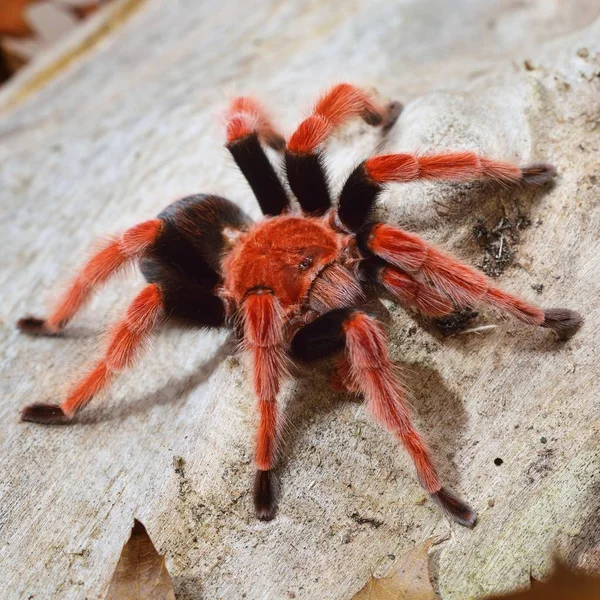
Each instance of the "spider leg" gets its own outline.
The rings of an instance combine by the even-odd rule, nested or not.
[[[61,423],[69,421],[97,394],[108,385],[119,372],[132,365],[158,323],[163,319],[164,313],[161,289],[157,284],[149,284],[139,293],[130,305],[124,318],[113,327],[108,338],[105,354],[80,381],[75,384],[64,401],[60,405],[44,404],[34,404],[24,407],[21,416],[22,420],[40,423]]]
[[[498,288],[479,270],[463,263],[433,246],[427,244],[423,239],[416,235],[383,223],[371,223],[361,229],[357,235],[357,243],[363,255],[379,257],[411,278],[434,287],[455,303],[456,307],[467,307],[477,303],[487,304],[510,314],[528,324],[549,328],[555,331],[559,337],[567,337],[575,332],[583,321],[577,312],[567,309],[543,309]],[[389,270],[386,274],[389,286],[390,276]]]
[[[386,337],[382,327],[377,321],[363,312],[353,309],[338,309],[323,315],[299,331],[291,341],[291,358],[309,361],[324,357],[341,350],[346,351],[338,365],[344,387],[363,394],[368,409],[376,422],[393,433],[411,456],[422,486],[450,517],[458,523],[467,527],[474,527],[477,515],[470,507],[443,487],[427,446],[422,437],[412,424],[403,388],[388,354]]]
[[[478,179],[489,179],[506,183],[543,184],[551,180],[556,174],[555,168],[546,164],[538,164],[521,168],[510,163],[493,160],[468,151],[432,155],[391,154],[372,157],[359,165],[350,175],[341,192],[338,208],[338,217],[342,225],[350,231],[357,231],[367,220],[384,185],[391,182],[407,182],[424,179],[431,180],[464,181]]]
[[[243,306],[244,328],[244,344],[252,359],[253,381],[255,393],[258,399],[259,423],[256,447],[256,464],[258,468],[255,481],[254,501],[257,517],[261,520],[270,520],[274,517],[276,506],[276,483],[273,469],[276,459],[280,417],[276,399],[280,386],[280,382],[286,371],[286,358],[283,349],[284,314],[279,302],[267,289],[258,289],[248,295]]]
[[[120,238],[112,240],[90,258],[79,274],[75,278],[60,299],[48,318],[44,319],[29,317],[23,318],[18,321],[17,326],[20,330],[28,334],[47,335],[56,335],[63,329],[74,316],[89,300],[94,289],[104,283],[112,276],[129,264],[143,256],[156,240],[160,233],[162,225],[160,219],[154,219],[139,224],[127,230]]]
[[[248,182],[264,214],[269,215],[278,215],[289,210],[290,203],[282,183],[269,160],[261,145],[261,140],[278,151],[285,147],[285,139],[274,129],[261,105],[253,99],[248,97],[238,97],[233,100],[228,111],[227,138],[227,147],[239,168]]]
[[[360,278],[370,284],[374,284],[386,290],[399,303],[413,307],[418,310],[421,314],[432,317],[440,317],[450,314],[455,310],[455,306],[448,297],[424,281],[420,281],[379,258],[374,257],[362,261],[358,266]]]
[[[401,107],[400,103],[392,103],[385,107],[379,106],[363,91],[347,83],[343,83],[335,86],[318,100],[311,115],[301,123],[288,142],[285,158],[287,176],[291,188],[305,213],[320,215],[327,211],[331,206],[328,179],[320,148],[336,129],[352,118],[359,116],[369,124],[390,127],[400,114]]]

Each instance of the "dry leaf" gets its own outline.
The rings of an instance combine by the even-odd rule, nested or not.
[[[600,579],[587,574],[574,572],[558,561],[551,576],[546,582],[532,581],[531,589],[500,596],[488,597],[484,600],[598,600],[600,596]]]
[[[25,17],[25,11],[28,4],[30,4],[31,0],[2,0],[0,3],[0,35],[7,35],[19,37],[29,35],[32,31],[30,26]]]
[[[428,551],[432,544],[432,540],[430,539],[414,548],[396,560],[387,576],[382,578],[376,578],[372,576],[362,589],[351,600],[436,600],[436,595],[430,583]]]
[[[143,525],[138,521],[134,519],[134,526],[130,537],[123,549],[105,600],[176,600],[170,576],[166,569],[164,557],[158,554],[151,541]]]

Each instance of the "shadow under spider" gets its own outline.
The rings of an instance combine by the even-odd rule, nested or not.
[[[462,446],[468,418],[460,397],[448,388],[437,371],[421,364],[401,365],[401,377],[406,386],[412,417],[418,417],[418,426],[430,446],[441,477],[445,484],[459,494],[462,490],[459,472],[452,457]],[[307,368],[297,379],[299,383],[292,398],[287,403],[285,414],[290,425],[282,439],[281,450],[276,470],[279,482],[278,501],[281,497],[283,489],[289,482],[286,475],[290,463],[304,444],[301,425],[310,415],[331,413],[339,402],[350,402],[363,404],[362,398],[356,395],[329,390],[327,380],[323,375],[327,370],[328,363],[322,363],[312,368]],[[398,463],[397,472],[399,477],[413,478],[416,490],[420,486],[413,466],[408,459],[406,469]],[[388,433],[389,452],[407,453],[392,433]],[[363,437],[367,437],[380,426],[372,420],[372,428],[363,431]],[[352,453],[348,451],[346,468],[351,469]],[[385,485],[399,485],[396,480]],[[350,449],[352,440],[348,438],[348,449]],[[361,452],[358,446],[355,451]]]
[[[581,529],[577,535],[568,535],[564,550],[564,556],[568,564],[573,568],[582,570],[591,574],[596,574],[600,569],[600,480],[597,479],[590,487],[586,497],[586,503],[580,508],[588,510]]]
[[[77,424],[91,424],[122,419],[134,414],[147,412],[153,406],[161,406],[185,401],[188,392],[206,382],[212,374],[226,358],[233,354],[236,346],[235,336],[231,333],[220,346],[212,357],[200,365],[190,374],[186,377],[178,380],[169,378],[168,382],[160,388],[146,395],[129,402],[122,403],[117,406],[111,406],[109,410],[100,410],[96,412],[82,412],[77,418]]]

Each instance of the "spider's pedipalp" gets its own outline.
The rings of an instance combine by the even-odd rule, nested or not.
[[[289,199],[282,183],[261,145],[261,140],[277,150],[282,150],[285,146],[285,139],[277,131],[270,122],[264,110],[259,103],[250,98],[241,97],[233,100],[228,111],[227,138],[226,146],[232,155],[237,165],[248,182],[264,214],[269,215],[279,215],[288,210],[290,205]]]
[[[323,214],[331,205],[331,200],[328,179],[322,155],[322,146],[337,129],[352,118],[360,117],[367,123],[374,126],[381,125],[389,129],[397,119],[403,106],[398,103],[391,103],[383,107],[374,102],[366,92],[349,84],[343,83],[335,86],[318,100],[311,115],[300,124],[288,142],[285,159],[287,176],[290,187],[298,200],[304,212],[311,214]]]
[[[17,326],[22,332],[37,335],[57,335],[89,300],[94,289],[105,282],[111,277],[128,265],[144,256],[160,234],[162,223],[159,219],[153,219],[139,224],[125,231],[122,236],[113,239],[99,251],[92,255],[83,268],[60,298],[55,308],[47,319],[40,319],[33,317],[27,317],[18,321]]]

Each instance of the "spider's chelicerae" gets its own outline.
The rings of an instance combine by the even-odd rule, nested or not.
[[[258,103],[247,97],[234,99],[228,113],[227,146],[254,193],[266,218],[254,223],[231,201],[214,195],[194,195],[173,203],[154,219],[135,225],[90,258],[47,319],[24,318],[17,325],[25,333],[51,335],[60,333],[97,287],[126,265],[137,260],[148,283],[133,300],[124,317],[110,331],[106,351],[60,404],[34,404],[24,408],[21,419],[41,423],[67,423],[139,355],[154,330],[165,320],[200,327],[232,327],[238,332],[251,359],[254,389],[258,399],[259,422],[256,449],[255,511],[260,519],[271,519],[276,509],[274,468],[281,421],[277,397],[288,362],[335,358],[332,386],[363,395],[372,417],[397,437],[413,460],[421,485],[453,520],[472,528],[477,513],[443,486],[425,441],[412,424],[402,385],[389,358],[383,326],[360,307],[382,292],[430,317],[439,317],[478,303],[499,309],[530,325],[550,328],[562,337],[572,334],[582,322],[578,313],[567,309],[545,310],[499,289],[481,272],[448,255],[411,232],[372,219],[372,211],[385,184],[423,179],[458,181],[486,178],[509,184],[542,184],[555,176],[553,167],[541,164],[522,168],[465,151],[423,155],[393,154],[374,156],[357,166],[346,181],[336,204],[332,203],[321,147],[340,126],[357,115],[371,125],[392,126],[401,111],[398,102],[381,106],[368,94],[349,84],[339,84],[322,96],[288,142],[277,132]],[[301,211],[293,210],[288,193],[263,150],[262,143],[284,153],[287,179]]]

